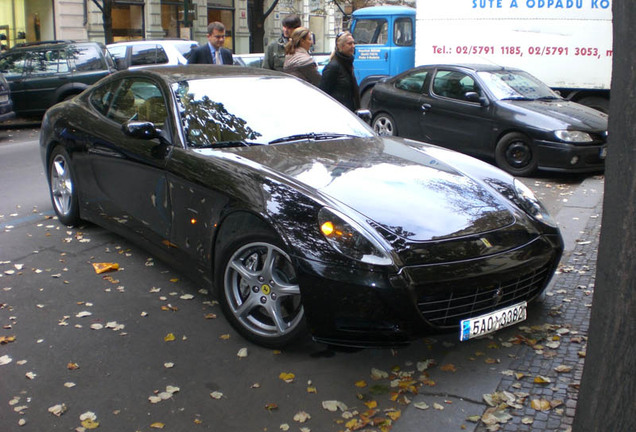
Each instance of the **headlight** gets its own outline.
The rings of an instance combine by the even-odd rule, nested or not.
[[[349,258],[369,264],[382,265],[392,265],[393,261],[387,249],[382,242],[354,221],[342,214],[338,213],[334,210],[326,208],[322,208],[318,214],[318,219],[320,231],[332,246],[338,251]]]
[[[556,137],[561,140],[565,142],[577,142],[582,143],[593,142],[593,139],[588,133],[580,131],[562,130],[558,130],[554,132]]]
[[[555,222],[541,203],[527,186],[517,179],[514,179],[514,187],[516,196],[514,200],[520,207],[534,218],[539,221],[553,227],[557,226]]]

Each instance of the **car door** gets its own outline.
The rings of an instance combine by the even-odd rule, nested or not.
[[[172,148],[166,140],[154,139],[138,139],[124,133],[122,127],[130,121],[152,122],[156,127],[171,129],[167,124],[167,99],[157,83],[149,79],[136,77],[123,79],[111,96],[104,94],[100,108],[98,96],[96,108],[104,110],[106,118],[92,134],[92,141],[88,143],[87,156],[91,167],[93,183],[91,195],[97,197],[95,202],[91,204],[94,212],[108,216],[107,224],[118,224],[120,228],[130,231],[155,244],[169,244],[171,209],[165,172],[164,168]],[[98,88],[93,94],[99,96]],[[112,97],[112,101],[106,100]]]
[[[492,149],[488,150],[493,136],[493,123],[492,104],[485,104],[478,101],[470,100],[466,93],[476,93],[482,97],[486,97],[473,76],[465,71],[437,67],[426,91],[422,96],[421,103],[423,114],[419,123],[421,136],[429,142],[468,154],[477,155],[492,154]]]
[[[394,120],[397,127],[397,134],[400,136],[419,140],[423,140],[420,131],[419,123],[422,117],[421,98],[422,92],[426,79],[429,74],[428,70],[417,69],[386,83],[378,84],[374,92],[378,94],[372,95],[374,112],[379,112],[386,111]]]
[[[43,112],[51,106],[58,102],[57,92],[59,88],[67,84],[70,80],[71,74],[67,59],[66,51],[62,49],[44,49],[31,51],[28,57],[27,73],[24,82],[24,96],[27,100],[22,109],[23,112]]]

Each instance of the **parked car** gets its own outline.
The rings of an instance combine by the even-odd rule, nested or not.
[[[55,104],[78,94],[103,77],[115,71],[115,66],[104,45],[94,42],[48,41],[50,42],[26,44],[13,48],[0,54],[0,69],[9,83],[15,112],[20,115],[42,115],[46,109]]]
[[[525,320],[527,304],[540,296],[558,264],[564,246],[558,228],[530,190],[505,172],[465,155],[435,146],[401,138],[377,136],[360,118],[311,85],[276,71],[230,66],[189,65],[184,67],[147,68],[116,73],[77,97],[49,109],[42,122],[40,148],[54,210],[63,225],[76,225],[84,218],[135,241],[198,280],[207,281],[231,324],[246,338],[268,347],[284,346],[309,330],[318,342],[358,346],[399,345],[428,332],[455,330],[462,341]],[[309,108],[290,111],[286,95],[291,95]]]
[[[162,39],[158,40],[149,40],[129,41],[119,42],[107,45],[108,49],[115,61],[119,64],[118,69],[122,70],[127,68],[134,69],[141,67],[154,66],[185,65],[193,47],[198,47],[198,42],[190,40],[174,39]]]
[[[515,175],[528,176],[538,169],[575,172],[590,172],[603,170],[607,143],[607,115],[579,104],[565,100],[536,78],[522,70],[489,65],[429,65],[415,68],[380,83],[373,89],[370,108],[373,114],[373,127],[380,135],[397,135],[436,144],[471,155],[495,161],[499,167]]]
[[[13,110],[13,103],[11,97],[9,85],[1,72],[0,75],[0,123],[15,117],[15,114]]]

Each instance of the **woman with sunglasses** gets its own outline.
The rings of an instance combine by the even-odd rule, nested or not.
[[[300,27],[294,30],[289,41],[284,48],[286,54],[284,63],[283,72],[293,75],[318,87],[321,80],[321,76],[317,70],[317,66],[313,58],[309,53],[309,51],[313,43],[312,35],[308,28]]]
[[[354,73],[353,63],[355,48],[355,42],[353,36],[348,32],[341,32],[336,38],[336,47],[330,58],[330,61],[323,70],[320,88],[352,111],[354,111],[360,108],[360,101],[359,88]]]

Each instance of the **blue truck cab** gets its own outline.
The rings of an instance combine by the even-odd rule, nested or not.
[[[380,7],[370,7],[359,9],[353,12],[350,28],[356,44],[356,49],[354,57],[354,69],[360,88],[363,106],[367,106],[370,90],[376,82],[385,77],[395,75],[413,67],[415,62],[415,26],[416,10],[410,7],[396,6],[384,6]]]

